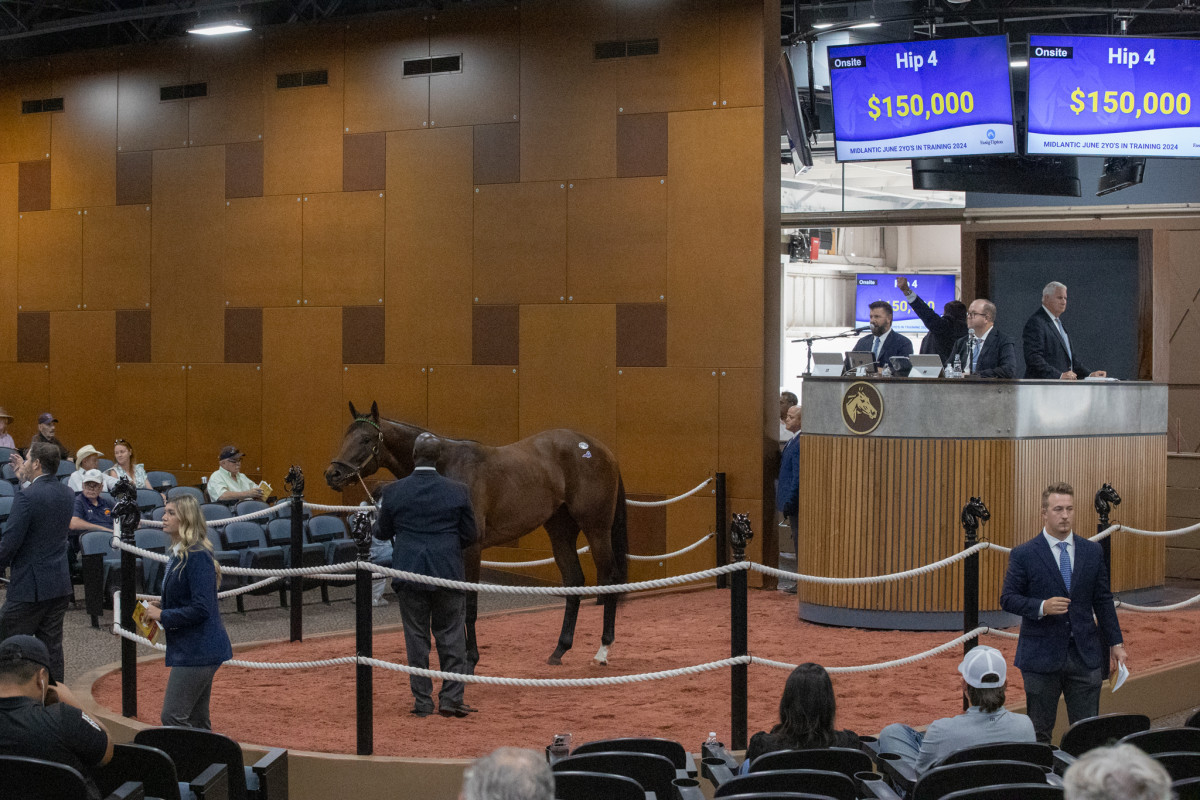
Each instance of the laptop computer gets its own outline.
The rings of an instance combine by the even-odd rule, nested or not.
[[[819,353],[815,352],[811,355],[813,359],[812,376],[831,377],[837,377],[842,375],[843,369],[843,356],[839,353]]]
[[[908,357],[912,367],[908,376],[911,378],[938,378],[942,370],[942,362],[940,356],[936,354],[915,354]]]
[[[850,372],[855,372],[861,367],[865,367],[868,374],[873,373],[877,370],[877,366],[874,357],[872,353],[868,351],[847,351],[845,356],[849,363]]]

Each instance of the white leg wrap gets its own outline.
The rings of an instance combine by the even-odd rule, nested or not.
[[[607,665],[608,661],[608,656],[610,647],[602,644],[594,658],[594,663],[601,665]]]

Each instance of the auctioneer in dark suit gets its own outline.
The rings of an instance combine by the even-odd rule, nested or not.
[[[62,645],[63,618],[72,593],[67,554],[69,524],[73,513],[74,493],[54,476],[39,476],[26,488],[16,494],[7,523],[0,538],[0,571],[11,565],[11,574],[5,604],[0,613],[0,639],[19,634],[34,635],[46,645],[51,661],[50,675],[56,682],[64,680],[64,659]]]
[[[890,358],[896,356],[909,356],[913,353],[912,342],[906,337],[893,330],[889,329],[874,359],[879,368],[886,364],[890,366]],[[862,352],[874,352],[876,337],[871,333],[859,339],[853,348],[853,351]],[[907,375],[910,368],[906,368],[896,373],[898,375]]]
[[[1026,366],[1024,378],[1059,379],[1064,372],[1072,371],[1080,380],[1091,374],[1079,361],[1074,352],[1074,347],[1064,329],[1060,332],[1061,317],[1057,322],[1042,305],[1028,320],[1023,329],[1023,347]]]
[[[980,348],[977,361],[972,362],[971,337],[966,335],[955,342],[950,358],[951,363],[954,357],[958,356],[963,367],[971,366],[971,374],[980,377],[989,377],[1011,379],[1016,378],[1016,366],[1015,341],[993,326],[986,335]]]
[[[910,307],[924,323],[929,332],[922,340],[919,352],[923,354],[938,354],[945,365],[952,362],[951,352],[956,341],[967,334],[967,326],[964,311],[954,315],[948,313],[939,315],[918,296],[914,296],[909,302]]]
[[[1070,722],[1098,714],[1100,688],[1103,666],[1109,657],[1108,648],[1123,641],[1100,544],[1072,534],[1074,557],[1069,591],[1059,567],[1060,555],[1052,551],[1047,535],[1040,531],[1033,539],[1012,549],[1002,591],[1001,605],[1004,610],[1021,617],[1021,628],[1014,663],[1022,672],[1028,708],[1039,741],[1049,741],[1056,719],[1059,694],[1064,694]],[[1070,602],[1068,613],[1041,616],[1043,601],[1053,597],[1067,597]]]
[[[456,581],[465,581],[462,552],[476,541],[477,531],[469,491],[464,484],[439,475],[432,466],[417,466],[411,475],[388,486],[382,496],[377,538],[393,541],[393,569]],[[396,581],[400,600],[408,663],[414,667],[428,668],[431,631],[436,643],[441,671],[467,674],[465,631],[465,593],[459,590],[446,589],[409,581]],[[415,701],[413,712],[423,716],[433,711],[431,679],[412,675],[409,682]],[[439,695],[439,706],[444,714],[451,714],[463,705],[464,683],[444,680]]]

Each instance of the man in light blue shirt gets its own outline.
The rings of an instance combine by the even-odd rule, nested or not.
[[[921,774],[955,751],[984,744],[1015,742],[1035,742],[1034,725],[1028,716],[1011,712],[1004,708],[1006,685],[1006,663],[1001,652],[993,648],[981,645],[972,649],[964,658],[959,667],[964,692],[971,706],[964,714],[931,722],[924,734],[904,724],[890,724],[882,730],[879,737],[879,751],[896,754]]]

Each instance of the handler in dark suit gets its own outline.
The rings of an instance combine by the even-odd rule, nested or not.
[[[1091,376],[1104,377],[1108,374],[1104,370],[1087,371],[1076,357],[1069,337],[1062,325],[1061,315],[1067,308],[1067,286],[1055,281],[1044,286],[1042,297],[1042,305],[1029,319],[1023,328],[1023,348],[1026,365],[1025,378],[1076,380]]]
[[[1098,714],[1103,664],[1108,657],[1112,671],[1127,658],[1099,543],[1074,535],[1074,489],[1067,483],[1053,483],[1042,493],[1043,532],[1012,550],[1001,596],[1002,609],[1023,619],[1014,663],[1022,671],[1028,714],[1033,722],[1038,741],[1049,742],[1056,721],[1059,696],[1064,695],[1070,723]]]
[[[970,374],[979,377],[989,377],[1011,379],[1016,378],[1016,368],[1015,341],[994,327],[997,306],[985,299],[977,299],[972,302],[968,313],[967,322],[971,333],[957,340],[952,350],[950,361],[957,355],[964,369],[969,368]]]
[[[0,640],[15,635],[34,635],[45,644],[50,655],[50,677],[57,682],[63,681],[65,668],[62,644],[63,620],[72,592],[67,555],[68,531],[73,509],[74,493],[55,478],[60,460],[58,448],[51,444],[39,442],[31,446],[21,479],[32,481],[28,487],[17,493],[0,542],[0,572],[11,565],[11,574],[5,603],[0,612]]]
[[[892,306],[888,303],[881,300],[869,304],[871,333],[858,340],[853,349],[858,352],[871,352],[878,368],[889,363],[889,359],[894,356],[909,356],[913,353],[912,343],[908,338],[891,330],[893,315]],[[907,375],[911,368],[907,367],[895,373],[899,375]]]
[[[467,486],[438,474],[435,465],[442,445],[437,437],[425,432],[416,439],[413,453],[415,468],[411,475],[386,487],[382,496],[377,538],[393,541],[393,569],[456,581],[465,581],[462,552],[476,541],[477,529]],[[395,581],[403,619],[408,665],[428,669],[431,631],[436,643],[441,671],[467,674],[465,631],[465,592],[413,582]],[[461,682],[443,681],[439,694],[438,712],[445,717],[465,717],[472,709],[463,702],[465,684]],[[413,675],[409,680],[415,703],[411,713],[422,718],[433,713],[432,679]]]
[[[936,354],[942,359],[943,365],[951,362],[951,352],[956,341],[967,334],[966,305],[959,300],[951,300],[944,305],[944,313],[940,316],[921,298],[911,290],[906,277],[897,277],[897,286],[904,294],[909,305],[927,327],[928,333],[922,340],[919,350],[920,354]]]

